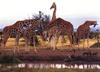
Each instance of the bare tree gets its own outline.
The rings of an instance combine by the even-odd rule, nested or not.
[[[38,12],[40,13],[33,15],[32,14],[32,19],[36,20],[40,22],[37,26],[36,28],[38,31],[36,32],[36,36],[38,34],[39,36],[39,33],[43,31],[48,24],[50,20],[50,16],[45,14],[41,11]],[[35,42],[37,46],[39,44],[38,41],[37,37],[35,37]],[[34,40],[31,40],[31,43],[33,43],[32,41]],[[31,45],[32,45],[33,44],[31,44]]]
[[[49,23],[50,19],[50,16],[45,14],[41,11],[38,12],[40,13],[33,15],[32,14],[32,19],[44,21],[48,21]]]

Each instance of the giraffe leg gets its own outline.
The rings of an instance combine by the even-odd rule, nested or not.
[[[16,38],[15,44],[16,48],[18,48],[19,51],[19,40],[21,36],[21,34],[19,33],[17,33]]]
[[[4,43],[1,43],[1,48],[5,48],[6,47]]]
[[[80,47],[80,42],[79,44],[80,40],[80,37],[77,38],[78,48]]]
[[[66,41],[64,35],[62,35],[62,43],[65,43]]]
[[[68,36],[70,43],[70,47],[72,47],[72,37],[73,36],[69,35]]]
[[[66,41],[64,35],[61,35],[61,43],[62,45],[60,46],[64,46],[64,44]]]
[[[32,40],[34,41],[32,41],[34,46],[34,51],[37,52],[36,46],[36,42],[35,38],[37,37],[34,36]]]
[[[56,42],[54,37],[53,36],[52,43],[50,44],[54,44],[52,46],[53,48],[53,52],[55,50],[56,46],[55,42]]]
[[[15,48],[19,48],[19,37],[16,37],[15,46]]]
[[[52,50],[55,50],[54,45],[54,43],[53,36],[52,36],[49,41],[50,47],[54,49]]]
[[[53,40],[52,38],[53,42],[53,51],[56,50],[56,47],[58,40],[57,36],[53,36]]]
[[[83,49],[85,45],[85,37],[83,37]]]
[[[9,37],[7,35],[5,38],[5,35],[2,41],[1,46],[2,48],[6,48],[6,43]]]
[[[89,48],[89,34],[88,32],[87,39],[87,48]]]
[[[25,41],[25,51],[29,51],[29,49],[28,45],[29,39],[26,37],[24,37]]]

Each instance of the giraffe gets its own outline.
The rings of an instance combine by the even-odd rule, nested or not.
[[[76,33],[76,38],[75,36],[76,40],[76,43],[79,44],[80,39],[84,38],[82,39],[84,39],[89,37],[90,31],[90,26],[93,25],[94,25],[94,28],[97,24],[97,21],[86,21],[81,25],[79,26]]]
[[[6,26],[3,30],[3,35],[1,43],[1,45],[5,48],[6,43],[9,37],[13,36],[14,34],[17,39],[17,36],[19,36],[18,32],[19,33],[21,32],[19,31],[18,30],[15,26],[11,25],[10,26]],[[17,47],[18,43],[18,40],[16,39],[15,44]]]
[[[51,22],[55,20],[56,18],[56,12],[57,8],[56,7],[56,3],[54,1],[52,5],[50,8],[50,9],[54,9],[52,17]],[[63,34],[62,37],[63,42],[65,42],[65,39]],[[58,35],[55,35],[55,39],[56,37]],[[52,39],[52,38],[51,37],[51,39]]]
[[[52,17],[52,18],[51,22],[52,21],[56,19],[56,10],[57,10],[55,2],[53,2],[52,7],[51,5],[50,9],[54,9]]]
[[[35,44],[36,45],[35,39],[37,34],[36,33],[38,32],[38,34],[42,35],[39,33],[42,33],[37,31],[39,30],[38,29],[37,30],[35,26],[31,26],[31,27],[25,30],[24,33],[24,37],[26,40],[26,46],[30,45],[31,43],[34,47],[34,50],[37,52]]]
[[[48,39],[51,39],[49,41],[54,40],[53,42],[55,41],[55,44],[57,44],[58,41],[58,38],[57,37],[59,36],[59,34],[57,34],[58,33],[58,28],[54,27],[52,28],[53,29],[47,32],[50,34],[48,35],[49,36]],[[52,14],[52,18],[50,22],[54,21],[54,20],[56,20],[56,10],[58,9],[56,8],[56,3],[54,2],[53,3],[52,6],[50,7],[50,9],[54,9],[53,14]],[[55,32],[55,34],[52,34],[53,33]],[[51,42],[51,45],[52,45],[52,42]],[[55,45],[54,46],[55,47]],[[51,33],[51,34],[50,33]],[[56,40],[56,41],[55,40]],[[55,49],[55,48],[54,49]]]
[[[41,25],[38,29],[38,25],[41,23],[40,20],[28,19],[30,20],[26,20],[18,21],[17,22],[10,26],[5,27],[3,30],[3,38],[4,36],[2,43],[3,41],[4,46],[6,44],[7,40],[10,36],[11,35],[13,34],[11,34],[14,29],[16,36],[16,41],[15,45],[18,46],[19,44],[19,40],[22,34],[23,38],[24,37],[26,45],[25,43],[25,45],[26,49],[27,47],[30,42],[29,40],[30,40],[32,36],[34,41],[34,37],[36,36],[35,31],[36,29],[37,31],[42,37],[41,31],[40,33],[42,27]],[[40,29],[40,27],[41,27],[41,28]],[[39,31],[40,32],[38,32],[38,31]]]
[[[49,35],[47,36],[44,35],[46,39],[47,38],[48,43],[49,41],[49,45],[52,49],[53,48],[54,51],[57,47],[56,46],[58,42],[58,39],[61,33],[61,29],[58,29],[58,27],[56,25],[46,30],[47,31],[44,31],[48,33],[45,35]]]
[[[48,33],[52,35],[58,34],[56,35],[58,35],[57,38],[59,38],[59,35],[62,33],[66,33],[68,36],[70,43],[71,47],[73,43],[73,26],[70,22],[66,21],[61,18],[57,18],[57,19],[49,23],[46,27],[43,33],[47,30],[51,30],[50,29],[52,30]],[[57,27],[52,29],[52,27],[53,27],[55,26]],[[45,37],[45,34],[44,35]]]
[[[35,39],[36,35],[38,34],[43,37],[42,38],[44,41],[45,39],[43,35],[42,36],[43,26],[44,28],[43,23],[44,25],[48,23],[47,22],[39,20],[35,20],[30,27],[29,27],[23,31],[23,37],[25,38],[26,42],[26,47],[29,46],[27,45],[31,43],[30,40],[32,40],[32,43],[34,45],[35,51],[37,51],[35,45],[36,44]]]
[[[25,25],[21,24],[22,22],[23,21],[18,21],[14,24],[9,26],[6,26],[3,30],[3,40],[2,41],[4,48],[8,38],[14,33],[16,34],[16,45],[18,45],[18,43],[22,29],[24,31],[23,29],[26,27],[23,27],[28,25],[23,24]],[[19,28],[20,26],[20,30]],[[13,32],[14,30],[15,32]]]

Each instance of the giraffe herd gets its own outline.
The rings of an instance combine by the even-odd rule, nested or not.
[[[31,38],[34,36],[35,36],[36,30],[38,31],[39,27],[37,30],[37,25],[41,22],[38,20],[31,19],[33,20],[28,19],[30,20],[17,21],[15,24],[8,26],[6,26],[3,30],[3,37],[2,44],[5,48],[5,45],[7,41],[7,40],[10,36],[15,35],[16,40],[15,43],[16,41],[15,45],[18,46],[19,44],[19,40],[21,37],[21,36],[25,39],[25,43],[27,43],[24,45],[28,46],[29,43]],[[40,34],[42,34],[41,31]]]
[[[3,29],[3,38],[1,42],[1,44],[4,48],[5,46],[7,41],[10,36],[15,35],[15,40],[16,38],[15,45],[18,46],[19,44],[19,40],[22,36],[25,40],[25,47],[28,48],[28,47],[31,42],[32,39],[34,41],[32,41],[34,45],[35,43],[35,36],[37,36],[37,32],[38,32],[40,36],[41,36],[43,40],[47,40],[48,37],[50,42],[51,39],[58,40],[58,39],[61,34],[63,38],[64,37],[64,33],[66,33],[70,42],[70,46],[72,46],[73,43],[74,45],[74,41],[78,44],[81,38],[86,36],[87,37],[88,37],[90,32],[90,27],[88,26],[95,25],[93,26],[97,25],[97,21],[87,21],[83,24],[78,27],[76,34],[74,34],[74,30],[73,25],[72,23],[61,18],[56,18],[56,5],[57,4],[53,3],[50,9],[53,9],[54,7],[53,17],[52,15],[52,19],[48,24],[44,24],[47,23],[40,20],[30,19],[29,19],[15,22],[13,25],[7,26]],[[56,46],[54,46],[53,50],[54,49],[55,51]],[[56,43],[55,44],[58,42],[56,40]]]

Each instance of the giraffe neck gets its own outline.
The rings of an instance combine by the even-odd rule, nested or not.
[[[55,6],[53,13],[52,20],[51,21],[55,20],[56,18],[56,8]]]
[[[84,27],[87,27],[92,26],[90,25],[92,24],[88,23],[84,25],[86,26]]]

